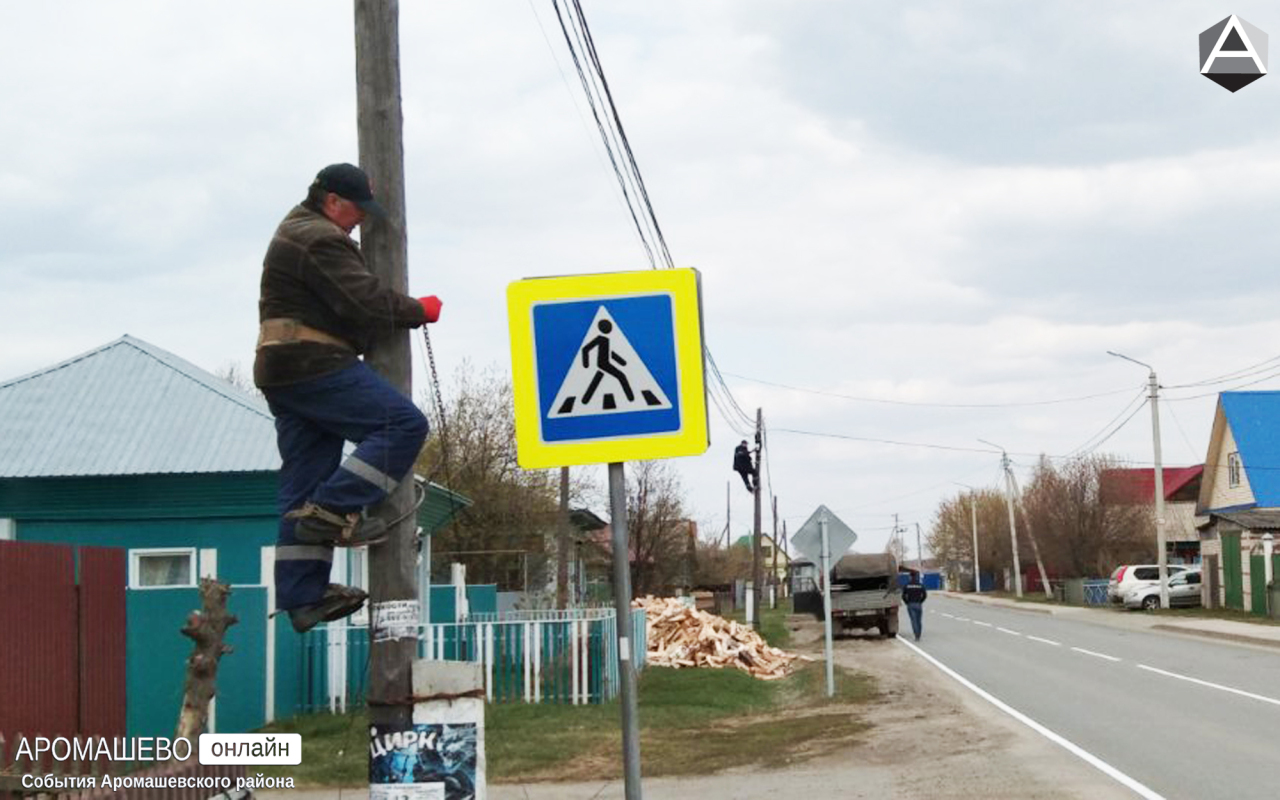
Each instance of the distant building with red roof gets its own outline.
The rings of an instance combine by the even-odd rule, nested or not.
[[[1204,465],[1180,467],[1162,467],[1165,508],[1165,535],[1169,558],[1175,563],[1198,563],[1200,559],[1200,539],[1196,525],[1196,509],[1204,471]],[[1100,477],[1100,496],[1103,503],[1133,505],[1141,504],[1150,505],[1154,516],[1155,490],[1155,468],[1118,468],[1103,470]]]

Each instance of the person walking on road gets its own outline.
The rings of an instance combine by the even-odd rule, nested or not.
[[[922,620],[923,604],[927,598],[928,593],[921,580],[920,573],[913,569],[909,574],[909,580],[903,591],[902,599],[906,606],[915,640],[919,641],[922,634]]]

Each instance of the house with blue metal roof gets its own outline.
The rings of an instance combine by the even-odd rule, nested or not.
[[[130,736],[171,736],[180,706],[190,641],[179,633],[188,613],[199,606],[198,579],[211,576],[232,585],[229,610],[239,618],[226,640],[235,650],[221,661],[210,729],[225,732],[247,731],[310,706],[300,679],[307,656],[285,617],[268,618],[274,606],[273,557],[278,520],[275,497],[279,465],[273,419],[265,401],[152,344],[127,336],[35,373],[0,382],[0,539],[118,547],[127,549],[127,729]],[[418,522],[429,533],[471,502],[437,485],[429,483]],[[334,579],[358,577],[361,570],[345,549],[335,550]]]
[[[1268,575],[1264,537],[1280,533],[1280,391],[1221,392],[1217,406],[1197,506],[1206,606],[1229,607],[1266,615],[1266,586]],[[1272,574],[1276,574],[1280,561],[1273,555]]]

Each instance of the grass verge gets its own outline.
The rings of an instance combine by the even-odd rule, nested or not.
[[[837,668],[837,695],[829,701],[825,696],[825,666],[818,662],[802,662],[802,666],[784,680],[763,682],[736,670],[645,668],[639,681],[642,769],[646,776],[707,774],[737,766],[756,764],[777,767],[822,755],[854,742],[869,726],[859,718],[857,705],[879,696],[871,677]],[[490,704],[486,711],[487,778],[496,782],[568,780],[622,777],[620,704],[615,702],[600,706]],[[345,715],[310,715],[282,721],[262,729],[266,732],[297,732],[303,735],[303,765],[271,768],[271,774],[294,777],[299,786],[352,786],[367,783],[367,716],[363,711]]]

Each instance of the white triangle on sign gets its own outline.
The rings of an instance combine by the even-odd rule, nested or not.
[[[548,419],[671,409],[672,404],[636,352],[605,306],[601,305],[574,356],[574,361],[562,384],[548,413]]]

